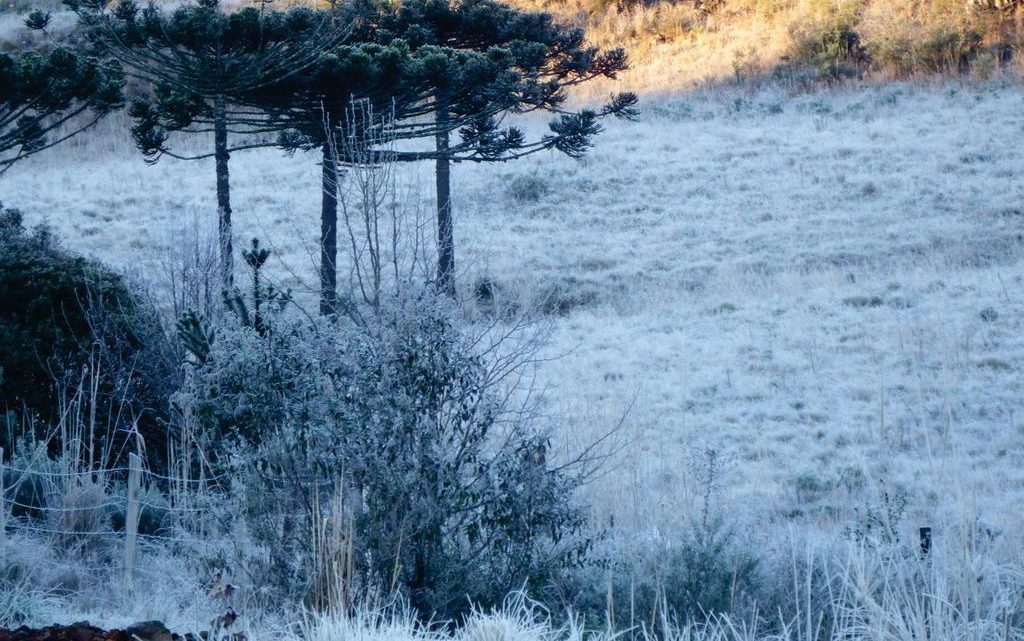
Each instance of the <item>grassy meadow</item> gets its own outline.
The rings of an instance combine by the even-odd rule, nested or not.
[[[796,96],[775,88],[724,87],[645,102],[639,123],[611,123],[591,154],[579,162],[552,154],[496,166],[461,164],[454,169],[456,232],[461,292],[469,309],[480,282],[490,283],[499,301],[539,309],[551,323],[550,339],[535,374],[550,416],[558,419],[567,448],[612,427],[624,416],[630,435],[614,470],[595,487],[596,509],[631,527],[650,528],[687,516],[701,492],[693,456],[711,448],[723,457],[723,501],[752,518],[793,518],[819,527],[839,525],[882,484],[907,493],[914,524],[940,522],[968,505],[979,517],[1005,528],[1018,516],[1004,506],[1020,502],[1021,403],[1022,195],[1014,170],[1020,164],[1021,92],[1014,85],[943,83],[851,87]],[[30,223],[48,223],[68,247],[110,263],[159,289],[181,238],[202,246],[214,214],[212,161],[142,163],[116,118],[68,145],[17,166],[4,179],[4,204],[21,208]],[[271,271],[277,284],[310,303],[315,282],[319,171],[314,157],[261,151],[235,154],[232,176],[237,243],[256,236],[275,250]],[[430,166],[412,164],[397,168],[402,204],[425,226],[430,224]]]
[[[452,172],[460,320],[498,336],[527,325],[530,358],[517,391],[551,434],[551,461],[570,461],[597,441],[601,466],[579,494],[588,507],[598,563],[586,576],[604,622],[578,612],[551,613],[519,594],[494,613],[477,613],[455,631],[424,627],[410,614],[372,604],[352,612],[273,611],[251,595],[232,605],[244,614],[247,638],[317,641],[636,641],[998,640],[1024,639],[1024,377],[1024,144],[1024,96],[1016,61],[995,61],[997,48],[1015,38],[1018,16],[980,17],[957,2],[910,3],[735,0],[724,5],[522,2],[586,26],[594,43],[627,46],[635,65],[616,84],[600,81],[571,98],[582,105],[622,88],[641,91],[637,122],[611,121],[582,160],[546,152],[508,163],[455,163]],[[46,225],[65,248],[112,266],[146,291],[170,318],[183,310],[182,284],[216,280],[216,212],[214,160],[145,163],[131,142],[129,116],[118,112],[69,142],[19,163],[0,178],[0,203],[23,212],[26,226]],[[5,567],[34,568],[0,597],[0,613],[30,611],[33,623],[89,619],[111,627],[152,617],[178,630],[199,630],[225,604],[201,595],[207,578],[195,565],[193,542],[155,538],[140,549],[138,589],[130,598],[87,581],[117,575],[108,564],[76,560],[26,526],[0,541]],[[230,165],[235,248],[245,248],[253,237],[272,250],[265,276],[314,317],[317,303],[321,192],[319,153],[234,152]],[[434,173],[428,162],[386,167],[387,205],[403,221],[403,241],[422,253],[423,279],[432,278]],[[726,569],[725,610],[702,620],[658,609],[670,592],[712,582],[685,570],[693,543]],[[815,38],[837,26],[856,32],[876,67],[841,78],[822,78],[820,68],[790,65],[794,56],[819,56]],[[981,33],[964,74],[949,74],[950,49],[928,49],[947,28]],[[343,239],[338,257],[342,290],[356,282],[353,257],[365,249]],[[359,216],[359,173],[348,171],[341,186],[343,215]],[[17,44],[20,13],[1,12],[0,30],[7,45]],[[211,139],[172,138],[176,153],[207,153]],[[920,528],[931,528],[934,548],[920,559]],[[200,541],[212,558],[231,546],[228,541]],[[543,132],[544,120],[524,115],[515,124]]]

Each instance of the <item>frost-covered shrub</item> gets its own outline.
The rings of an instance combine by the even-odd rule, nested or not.
[[[792,480],[792,485],[796,495],[797,501],[802,504],[810,503],[819,500],[832,489],[833,483],[828,479],[824,479],[812,471],[803,471],[795,476]]]
[[[99,550],[110,529],[107,488],[101,483],[89,478],[76,477],[54,487],[48,498],[47,527],[54,532],[54,541],[60,549],[77,553],[90,553]]]
[[[5,497],[9,503],[5,506],[12,517],[22,519],[40,519],[43,515],[43,510],[46,506],[46,490],[45,479],[39,474],[30,470],[16,470],[5,466],[3,470],[3,486],[5,490]]]
[[[505,282],[486,276],[474,280],[471,289],[472,294],[477,310],[486,316],[495,317],[512,318],[522,310],[521,291],[516,291]]]
[[[12,629],[24,624],[32,619],[36,608],[42,599],[30,581],[27,569],[24,564],[12,559],[8,559],[4,549],[4,554],[0,559],[0,629]]]
[[[595,577],[590,569],[582,573],[580,579],[584,587],[576,607],[586,612],[593,625],[611,623],[616,630],[637,629],[643,625],[659,628],[666,622],[690,623],[701,622],[720,614],[741,618],[751,614],[762,595],[759,571],[760,555],[723,520],[715,519],[704,525],[695,522],[690,528],[653,540],[632,542],[628,549],[616,548],[603,551],[604,567]],[[649,629],[658,636],[669,631],[660,629]]]
[[[688,619],[700,618],[708,614],[734,612],[743,600],[752,597],[756,587],[756,572],[758,559],[754,552],[743,547],[736,538],[734,532],[719,521],[708,528],[694,527],[676,548],[670,551],[664,581],[664,595],[670,611]]]
[[[460,617],[471,605],[497,605],[508,592],[522,587],[541,588],[557,571],[580,560],[587,544],[579,535],[585,519],[573,501],[574,477],[547,464],[545,437],[506,409],[491,371],[439,302],[427,294],[419,300],[393,303],[362,326],[275,319],[264,336],[249,328],[220,329],[204,362],[192,372],[177,402],[195,424],[210,435],[220,468],[232,477],[232,491],[242,500],[246,524],[254,538],[269,551],[264,577],[278,587],[320,601],[317,575],[323,550],[314,547],[311,534],[321,515],[332,513],[340,521],[357,577],[345,577],[387,591],[394,585],[419,613],[444,619]]]
[[[7,521],[13,532],[23,528],[29,533],[45,534],[48,545],[66,559],[80,559],[88,555],[97,561],[97,553],[109,553],[111,508],[117,501],[110,492],[110,476],[106,474],[91,474],[84,471],[76,457],[78,441],[70,436],[66,441],[73,446],[57,458],[47,458],[47,443],[24,437],[13,444],[12,456],[4,467],[4,501],[0,509],[5,509],[12,520]]]
[[[166,399],[176,385],[177,369],[154,309],[113,272],[101,264],[64,251],[46,228],[26,231],[19,211],[0,208],[0,370],[0,410],[25,411],[40,418],[43,425],[54,425],[67,416],[66,405],[79,393],[84,416],[94,415],[103,419],[103,425],[90,425],[103,450],[114,456],[123,449],[124,440],[137,428],[158,465],[160,449],[165,443]],[[61,448],[60,439],[50,439],[51,455]],[[107,417],[124,417],[119,425]]]
[[[546,179],[536,174],[531,174],[527,175],[521,175],[514,177],[510,183],[508,188],[510,196],[517,202],[522,203],[531,203],[538,202],[551,191],[551,187]]]
[[[540,287],[537,296],[537,309],[543,314],[565,316],[581,308],[597,303],[600,299],[599,288],[595,287],[593,283],[581,280],[573,276],[568,276],[547,284]]]

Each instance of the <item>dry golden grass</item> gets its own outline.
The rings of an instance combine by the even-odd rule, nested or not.
[[[982,12],[969,7],[965,0],[720,0],[714,6],[695,1],[624,5],[614,0],[510,0],[523,8],[549,10],[568,22],[585,28],[591,42],[602,47],[624,46],[630,55],[633,67],[614,83],[614,90],[632,90],[650,94],[678,93],[696,85],[762,76],[799,60],[801,45],[840,25],[855,31],[872,58],[870,74],[879,79],[957,70],[959,54],[970,47],[969,58],[979,61],[979,74],[987,76],[1001,67],[1012,72],[1016,64],[1005,65],[996,60],[998,46],[1017,48],[1024,21],[1021,10],[1014,14]],[[586,91],[593,96],[613,90],[612,83],[596,83]]]

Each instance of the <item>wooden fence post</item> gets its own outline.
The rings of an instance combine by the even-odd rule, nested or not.
[[[4,497],[5,493],[4,473],[4,449],[0,446],[0,549],[5,549],[6,539],[6,529],[7,511],[6,502]]]
[[[140,506],[139,501],[139,493],[141,482],[142,465],[141,460],[136,454],[132,453],[129,457],[130,463],[129,470],[127,503],[125,525],[125,535],[124,590],[126,598],[131,595],[133,587],[136,546]]]

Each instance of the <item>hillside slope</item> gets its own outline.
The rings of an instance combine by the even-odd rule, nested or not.
[[[502,166],[460,164],[455,168],[456,232],[464,289],[487,280],[503,299],[543,300],[553,323],[550,358],[539,365],[537,379],[566,446],[586,442],[616,422],[626,408],[633,445],[593,490],[597,512],[640,525],[686,516],[701,492],[693,459],[707,448],[722,455],[723,499],[751,518],[791,519],[800,514],[825,527],[841,527],[856,516],[851,509],[877,497],[876,483],[906,496],[914,523],[946,520],[966,496],[973,516],[995,523],[1016,518],[1004,508],[1024,501],[1021,370],[1024,359],[1024,248],[1021,233],[1024,186],[1013,178],[1024,157],[1013,131],[1021,131],[1021,88],[971,82],[927,86],[897,83],[879,87],[847,87],[796,97],[778,89],[719,88],[669,100],[648,100],[639,123],[611,123],[591,154],[581,162],[550,154]],[[71,246],[161,285],[196,233],[188,221],[213,221],[213,173],[208,163],[163,162],[147,167],[129,146],[124,123],[114,118],[93,133],[15,167],[5,178],[5,205],[23,208],[28,225],[46,222]],[[304,301],[315,300],[319,169],[312,155],[283,156],[270,150],[237,155],[232,167],[238,240],[259,237],[275,249],[269,277]],[[430,169],[411,165],[400,172],[410,212],[430,213]]]
[[[548,10],[586,29],[590,40],[601,47],[625,46],[631,57],[633,69],[622,77],[620,87],[647,92],[675,92],[697,84],[769,76],[798,86],[860,75],[884,79],[916,75],[969,73],[982,78],[1002,73],[1016,75],[1021,67],[1013,54],[1020,48],[1024,11],[993,9],[986,0],[789,0],[696,0],[684,2],[647,2],[632,0],[511,0],[521,7]],[[604,93],[607,87],[592,87],[595,93]]]

